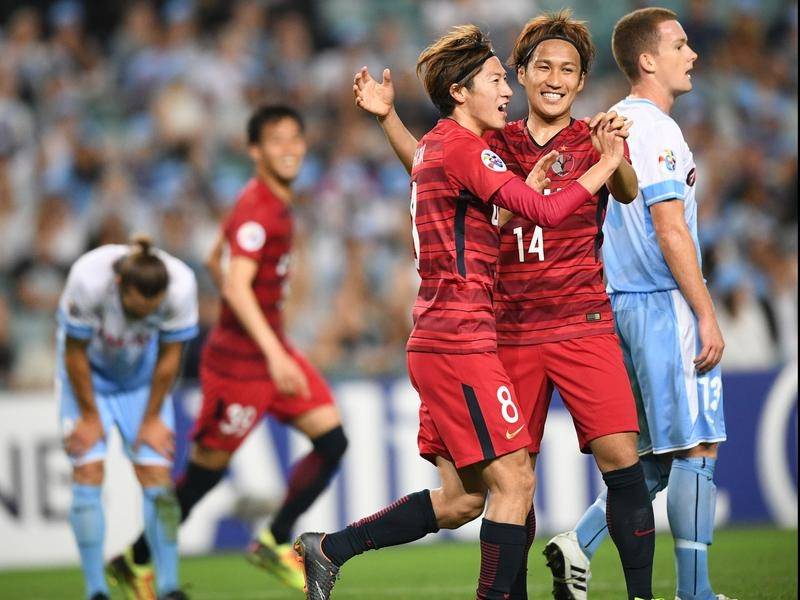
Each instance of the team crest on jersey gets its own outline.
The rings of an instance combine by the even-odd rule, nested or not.
[[[260,223],[253,221],[248,221],[241,225],[236,232],[236,239],[239,246],[244,250],[250,252],[254,252],[260,250],[263,246],[266,240],[266,231]]]
[[[484,149],[481,154],[481,159],[484,165],[490,169],[497,172],[506,172],[507,167],[502,159],[494,152],[488,149]]]
[[[423,144],[416,149],[414,155],[412,164],[412,168],[423,162],[426,145]]]
[[[662,169],[668,172],[674,172],[676,168],[676,158],[673,152],[669,149],[665,149],[658,157],[659,165]]]
[[[573,155],[560,153],[556,160],[551,167],[551,169],[557,176],[562,177],[567,175],[573,170],[575,161]]]

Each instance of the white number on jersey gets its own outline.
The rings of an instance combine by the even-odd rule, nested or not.
[[[529,254],[537,254],[539,262],[544,260],[543,231],[539,225],[536,225],[527,252]],[[519,262],[525,262],[525,255],[523,233],[523,229],[521,226],[514,228],[513,232],[517,239],[517,245]]]
[[[416,223],[417,197],[417,186],[416,182],[412,181],[411,188],[411,193],[410,210],[412,221],[412,235],[414,250],[415,265],[418,271],[420,266],[420,241]]]

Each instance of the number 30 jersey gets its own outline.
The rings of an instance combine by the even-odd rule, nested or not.
[[[223,225],[227,258],[242,256],[252,259],[258,266],[252,287],[261,310],[271,328],[281,340],[285,340],[282,315],[282,303],[288,270],[293,228],[293,220],[290,206],[273,193],[265,183],[253,177],[243,189],[234,207]],[[262,379],[268,377],[265,357],[253,339],[248,334],[227,302],[222,298],[219,322],[210,333],[203,357],[204,367],[211,369],[222,375],[246,379]]]
[[[602,228],[608,197],[607,188],[603,188],[557,227],[541,227],[516,215],[501,229],[501,248],[494,293],[498,345],[528,345],[614,332],[612,311],[604,285],[600,249],[603,242]],[[550,191],[554,192],[575,181],[600,159],[592,145],[588,126],[580,120],[574,120],[545,144],[541,146],[534,141],[524,119],[507,124],[504,130],[489,133],[486,137],[491,149],[506,161],[509,170],[525,178],[540,158],[555,149],[560,153],[547,175],[551,180]]]

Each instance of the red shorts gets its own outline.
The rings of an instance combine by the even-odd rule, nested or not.
[[[589,452],[588,444],[596,438],[615,433],[639,431],[635,402],[617,336],[613,334],[600,334],[578,338],[525,346],[498,346],[498,356],[514,384],[527,422],[532,441],[529,451],[535,454],[539,451],[549,405],[554,387],[559,391],[565,405],[572,416],[582,452]]]
[[[195,423],[192,437],[194,441],[203,446],[212,449],[234,452],[266,413],[283,422],[289,422],[313,409],[334,403],[332,394],[325,380],[303,355],[290,348],[286,348],[307,377],[311,398],[305,399],[298,396],[287,396],[279,393],[272,379],[244,380],[226,376],[201,363],[200,375],[203,399],[200,413]]]
[[[418,444],[421,457],[434,462],[437,455],[451,461],[459,468],[507,454],[528,447],[531,443],[526,421],[516,401],[513,385],[494,352],[467,354],[442,354],[422,352],[407,352],[409,379],[421,398]]]

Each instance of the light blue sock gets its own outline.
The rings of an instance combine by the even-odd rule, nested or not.
[[[150,548],[155,569],[158,592],[159,596],[172,592],[179,588],[178,575],[178,556],[177,533],[180,521],[180,508],[173,490],[167,487],[160,486],[144,488],[144,526],[145,536]]]
[[[101,486],[84,485],[73,483],[72,488],[72,502],[69,515],[69,519],[78,545],[85,584],[87,598],[91,598],[95,593],[109,593],[104,574],[103,549],[104,535],[105,531],[103,510],[101,498]]]
[[[716,487],[713,482],[713,477],[716,460],[707,458],[677,458],[673,460],[668,489],[667,504],[669,522],[675,542],[675,552],[677,576],[677,596],[682,600],[714,600],[715,596],[711,587],[708,574],[708,546],[712,543],[716,497]]]
[[[606,509],[607,489],[604,488],[602,492],[581,518],[575,528],[577,535],[578,541],[587,557],[591,560],[594,554],[602,543],[608,536],[608,530],[606,518]],[[668,464],[650,455],[641,457],[641,463],[644,470],[646,483],[652,500],[658,492],[666,487],[670,470]]]
[[[602,543],[608,536],[608,527],[606,519],[606,508],[607,490],[604,486],[603,490],[592,505],[588,508],[579,521],[575,528],[579,544],[588,558],[591,559],[596,551]]]

